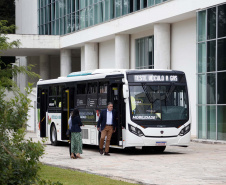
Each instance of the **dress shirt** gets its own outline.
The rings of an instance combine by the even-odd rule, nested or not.
[[[112,111],[109,111],[107,108],[107,117],[106,124],[108,125],[112,125]]]

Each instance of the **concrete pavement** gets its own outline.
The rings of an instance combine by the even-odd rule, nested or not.
[[[163,154],[146,154],[140,150],[132,151],[127,151],[116,149],[110,149],[111,156],[101,156],[98,152],[98,147],[88,146],[84,146],[82,157],[84,159],[70,159],[69,154],[69,149],[67,145],[63,144],[60,146],[52,146],[48,141],[46,144],[45,155],[39,160],[43,163],[64,168],[68,168],[94,174],[110,177],[114,179],[119,179],[130,182],[143,184],[162,185],[226,185],[226,144],[206,144],[195,142],[191,142],[189,147],[185,148],[173,146],[168,146]],[[35,141],[39,140],[36,136],[36,134],[28,132],[26,136],[31,138]]]

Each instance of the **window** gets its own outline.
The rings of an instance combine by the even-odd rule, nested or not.
[[[154,67],[154,36],[150,36],[152,37],[147,37],[138,39],[135,41],[136,55],[136,69],[153,69]]]
[[[56,0],[54,1],[38,0],[39,26],[38,24],[39,35],[57,35],[61,34],[61,35],[76,31],[97,24],[131,13],[157,4],[164,2],[168,0]],[[212,20],[213,16],[209,18]]]
[[[226,4],[225,4],[209,8],[205,10],[199,11],[197,14],[197,43],[198,53],[197,68],[198,90],[198,133],[198,137],[201,139],[222,140],[226,140],[226,92],[224,86],[226,78],[226,62],[225,64],[226,56],[225,52],[226,48],[226,30],[225,32],[226,24]]]

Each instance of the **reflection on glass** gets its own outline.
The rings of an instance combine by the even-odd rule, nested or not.
[[[198,39],[196,40],[201,41],[202,41],[206,39],[206,10],[202,11],[201,10],[198,14]]]
[[[146,37],[144,38],[136,39],[136,43],[135,41],[136,47],[136,69],[152,69],[154,68],[153,53],[154,53],[153,49],[154,41],[154,37]]]
[[[149,69],[154,68],[154,63],[153,59],[154,51],[153,45],[154,41],[153,42],[154,38],[153,37],[149,37],[148,46],[149,50],[148,51],[149,65]]]
[[[214,7],[215,8],[208,9],[207,12],[207,39],[212,39],[216,38],[216,8]]]
[[[218,7],[218,38],[223,37],[225,37],[226,35],[226,4],[224,5],[222,5]]]
[[[207,72],[215,71],[216,65],[216,41],[209,41],[211,42],[207,42]]]
[[[207,139],[217,140],[216,139],[216,106],[207,106]]]
[[[206,104],[206,75],[198,75],[198,104]]]
[[[206,111],[206,107],[204,106],[198,106],[198,138],[201,139],[207,139],[207,132],[206,134],[207,127],[207,123],[206,125],[207,120]]]
[[[198,46],[198,73],[201,73],[206,72],[206,43],[199,43]]]
[[[226,138],[226,106],[218,106],[217,109],[217,123],[218,121],[217,126],[217,139],[220,140],[224,140],[225,142]]]
[[[148,0],[148,6],[153,6],[154,4],[154,0]]]
[[[218,69],[217,69],[218,71],[222,70],[226,70],[226,61],[225,63],[226,59],[226,51],[225,53],[226,49],[226,39],[221,39],[219,40],[218,41],[218,55],[217,53],[218,61]]]
[[[140,86],[130,86],[130,95],[131,115],[133,120],[153,120],[151,121],[160,120],[184,120],[188,119],[188,111],[186,90],[185,86],[177,86],[173,85],[159,86],[144,85]]]
[[[217,96],[218,104],[226,104],[226,90],[225,86],[226,78],[226,72],[220,72],[222,73],[218,73],[217,90]]]
[[[61,18],[60,21],[60,35],[63,35],[64,33],[64,18]]]
[[[121,12],[122,0],[115,0],[115,13],[116,11],[115,17],[117,17],[121,16]]]
[[[122,11],[123,9],[122,15],[125,15],[129,13],[130,2],[129,4],[129,2],[131,1],[127,0],[124,0],[123,3],[123,7]]]
[[[207,92],[207,104],[216,104],[216,75],[214,74],[207,74],[207,90],[206,88]]]
[[[91,26],[124,15],[147,7],[148,6],[153,6],[154,4],[158,4],[168,0],[107,0],[56,0],[58,1],[52,0],[53,1],[47,0],[38,1],[39,21],[39,32],[43,34],[45,33],[50,34],[65,34],[71,32]],[[46,28],[44,24],[46,24],[57,19],[62,19],[66,19],[62,22],[70,24],[71,25],[64,25],[64,28],[59,28],[59,32],[58,30],[52,31],[52,27]],[[71,21],[63,17],[70,15],[71,14]],[[74,11],[76,15],[74,19]]]

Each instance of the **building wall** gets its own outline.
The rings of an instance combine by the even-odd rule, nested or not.
[[[171,69],[174,70],[181,70],[185,72],[187,79],[189,94],[190,104],[191,108],[192,122],[192,135],[196,135],[196,129],[197,131],[196,124],[197,126],[196,113],[196,79],[196,18],[191,18],[193,19],[190,19],[175,23],[171,25]]]
[[[99,43],[99,69],[104,69],[104,68],[108,69],[112,69],[115,68],[115,40],[113,40],[115,39]]]

